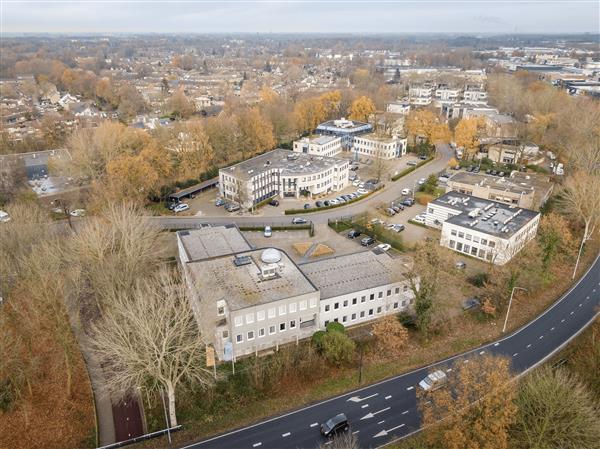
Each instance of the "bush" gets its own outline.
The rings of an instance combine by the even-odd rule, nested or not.
[[[315,345],[315,347],[319,349],[319,350],[322,349],[322,345],[323,339],[326,334],[326,332],[321,330],[319,330],[315,332],[311,338],[311,342]]]
[[[480,272],[468,278],[468,282],[477,287],[483,287],[489,280],[489,274],[486,272]]]
[[[336,331],[331,332],[327,332],[324,336],[322,341],[323,353],[326,359],[335,366],[340,366],[349,363],[353,357],[355,349],[355,343],[344,333]]]
[[[422,192],[418,192],[415,196],[416,202],[421,205],[426,205],[434,199],[434,195],[433,195],[429,193]]]
[[[327,324],[326,329],[327,332],[336,332],[345,333],[345,327],[343,324],[334,321]]]

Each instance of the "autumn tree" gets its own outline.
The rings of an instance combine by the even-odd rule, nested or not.
[[[211,146],[214,152],[214,159],[216,164],[222,165],[234,160],[238,157],[238,143],[240,139],[240,134],[236,118],[223,114],[216,117],[210,117],[204,123],[204,129],[208,137]]]
[[[419,405],[425,426],[438,425],[428,433],[428,438],[433,445],[450,449],[509,449],[509,440],[508,436],[509,426],[514,422],[517,409],[513,402],[515,396],[514,388],[511,384],[510,362],[503,358],[485,356],[470,360],[466,364],[461,360],[457,360],[445,386],[436,390],[418,391]]]
[[[328,361],[336,366],[340,366],[350,362],[354,354],[355,348],[355,342],[347,336],[344,332],[339,332],[335,331],[331,332],[327,331],[322,338],[321,345],[322,350],[325,357]]]
[[[322,106],[323,111],[325,116],[325,120],[332,119],[339,117],[340,113],[341,99],[341,92],[337,90],[333,91],[327,92],[319,96],[319,100]]]
[[[184,88],[178,88],[172,95],[168,103],[168,107],[171,113],[175,116],[179,118],[188,118],[196,111],[196,107],[193,101],[187,97],[183,89]]]
[[[415,143],[419,141],[419,139],[423,139],[432,145],[438,141],[450,141],[450,132],[447,124],[440,122],[438,117],[431,111],[427,109],[420,109],[422,110],[411,111],[408,116],[406,122],[406,127],[409,135]]]
[[[98,98],[104,103],[110,105],[114,107],[118,101],[111,80],[107,77],[102,77],[96,84],[95,93]]]
[[[132,117],[146,109],[146,103],[143,97],[135,87],[127,83],[120,87],[117,94],[119,103],[118,110],[127,117]]]
[[[262,152],[272,149],[275,145],[275,140],[273,134],[273,129],[271,124],[262,114],[258,108],[254,107],[241,111],[237,117],[237,122],[240,134],[239,145],[243,159],[256,154]]]
[[[324,121],[327,115],[323,102],[320,101],[318,97],[313,97],[304,99],[296,103],[294,110],[294,114],[296,118],[297,125],[300,132],[312,132],[318,125],[320,123]]]
[[[144,388],[160,394],[167,392],[170,426],[177,426],[176,407],[176,395],[185,385],[204,388],[212,384],[212,371],[205,368],[205,347],[189,302],[186,286],[175,281],[172,273],[163,270],[159,276],[137,284],[130,293],[119,291],[99,322],[92,327],[93,348],[100,360],[105,373],[105,386],[107,390],[122,397]]]
[[[409,335],[407,329],[401,324],[396,315],[389,315],[379,320],[375,321],[372,327],[372,333],[376,339],[376,347],[379,353],[389,353],[393,355],[397,355],[401,353],[408,340]]]
[[[587,387],[575,377],[561,369],[553,370],[548,366],[535,371],[521,382],[516,400],[517,410],[516,421],[511,428],[510,435],[511,447],[518,449],[550,449],[554,448],[591,449],[597,448],[600,440],[600,408]]]
[[[205,131],[202,122],[198,120],[193,120],[185,123],[181,131],[177,141],[179,162],[178,174],[181,179],[197,178],[200,174],[205,172],[211,167],[214,160],[214,151],[209,141],[209,137]]]
[[[475,117],[470,119],[461,119],[455,128],[454,139],[457,147],[462,147],[465,151],[466,159],[472,158],[477,152],[479,148],[479,141],[481,121]]]
[[[567,221],[564,217],[553,212],[546,215],[542,216],[538,231],[538,239],[542,253],[542,264],[544,269],[548,269],[556,259],[567,260],[573,255],[575,244],[574,238]]]
[[[353,101],[348,111],[349,119],[364,122],[368,122],[371,115],[375,113],[376,109],[375,105],[369,97],[365,96],[362,96]]]

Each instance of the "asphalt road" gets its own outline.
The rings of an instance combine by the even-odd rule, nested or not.
[[[437,149],[437,158],[395,182],[387,182],[383,191],[348,205],[312,213],[289,216],[284,215],[278,216],[255,216],[230,214],[223,210],[223,217],[199,217],[171,216],[149,217],[153,221],[165,229],[180,229],[197,227],[203,224],[224,224],[235,223],[239,225],[249,225],[255,223],[290,224],[293,217],[302,217],[312,221],[316,224],[321,223],[327,223],[329,219],[334,219],[339,217],[359,214],[382,202],[390,202],[400,197],[402,189],[407,188],[413,189],[418,180],[432,174],[436,174],[447,168],[447,163],[452,157],[452,148],[447,144],[438,144]]]
[[[510,358],[514,374],[520,374],[542,362],[560,349],[579,333],[599,315],[600,297],[600,254],[592,266],[579,282],[550,308],[532,322],[504,338],[471,351],[349,393],[209,439],[187,446],[186,449],[207,449],[211,448],[226,449],[302,449],[314,448],[327,441],[319,433],[319,424],[341,412],[346,414],[351,424],[351,431],[357,436],[361,448],[376,448],[395,439],[404,437],[418,430],[420,423],[416,402],[416,391],[419,382],[433,369],[444,369],[451,377],[453,367],[459,363],[467,363],[485,354],[501,355]]]

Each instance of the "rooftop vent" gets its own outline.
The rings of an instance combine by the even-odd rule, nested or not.
[[[274,248],[266,248],[261,254],[261,261],[267,264],[275,264],[281,261],[281,255],[280,251]]]
[[[260,271],[261,276],[263,279],[267,279],[275,277],[279,268],[277,264],[268,264],[266,265],[261,267],[261,273]]]

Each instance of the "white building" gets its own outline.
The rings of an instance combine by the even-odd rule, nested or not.
[[[481,89],[466,89],[463,94],[463,98],[465,102],[474,102],[476,103],[487,102],[488,96],[487,92]]]
[[[409,90],[409,103],[418,106],[424,106],[428,105],[432,103],[432,98],[434,90],[432,86],[426,84],[419,86],[411,86]]]
[[[435,94],[435,100],[443,102],[455,102],[459,100],[461,96],[462,89],[456,88],[450,88],[445,86],[441,86],[436,89]]]
[[[392,102],[387,105],[386,111],[390,113],[405,115],[408,115],[410,112],[410,103],[406,102]]]
[[[293,142],[293,151],[295,152],[321,156],[332,157],[336,155],[342,151],[342,141],[341,137],[322,135],[324,136],[304,137]]]
[[[364,155],[371,158],[380,158],[388,160],[404,156],[407,150],[407,139],[394,136],[381,136],[374,133],[354,137],[353,150],[356,153],[360,155]]]
[[[347,119],[343,117],[337,120],[332,120],[319,124],[316,129],[316,133],[324,135],[330,135],[338,137],[341,137],[342,142],[342,146],[345,150],[352,146],[353,137],[359,135],[371,132],[373,128],[371,124]]]
[[[221,197],[239,204],[246,208],[278,195],[282,198],[298,198],[302,195],[314,196],[342,190],[348,185],[349,177],[349,160],[293,152],[282,149],[276,149],[229,167],[219,170],[219,186]]]
[[[524,247],[526,243],[533,239],[536,235],[541,213],[505,204],[454,192],[449,192],[430,202],[427,206],[425,224],[432,227],[441,228],[440,245],[444,246],[458,252],[499,265],[505,264]]]

